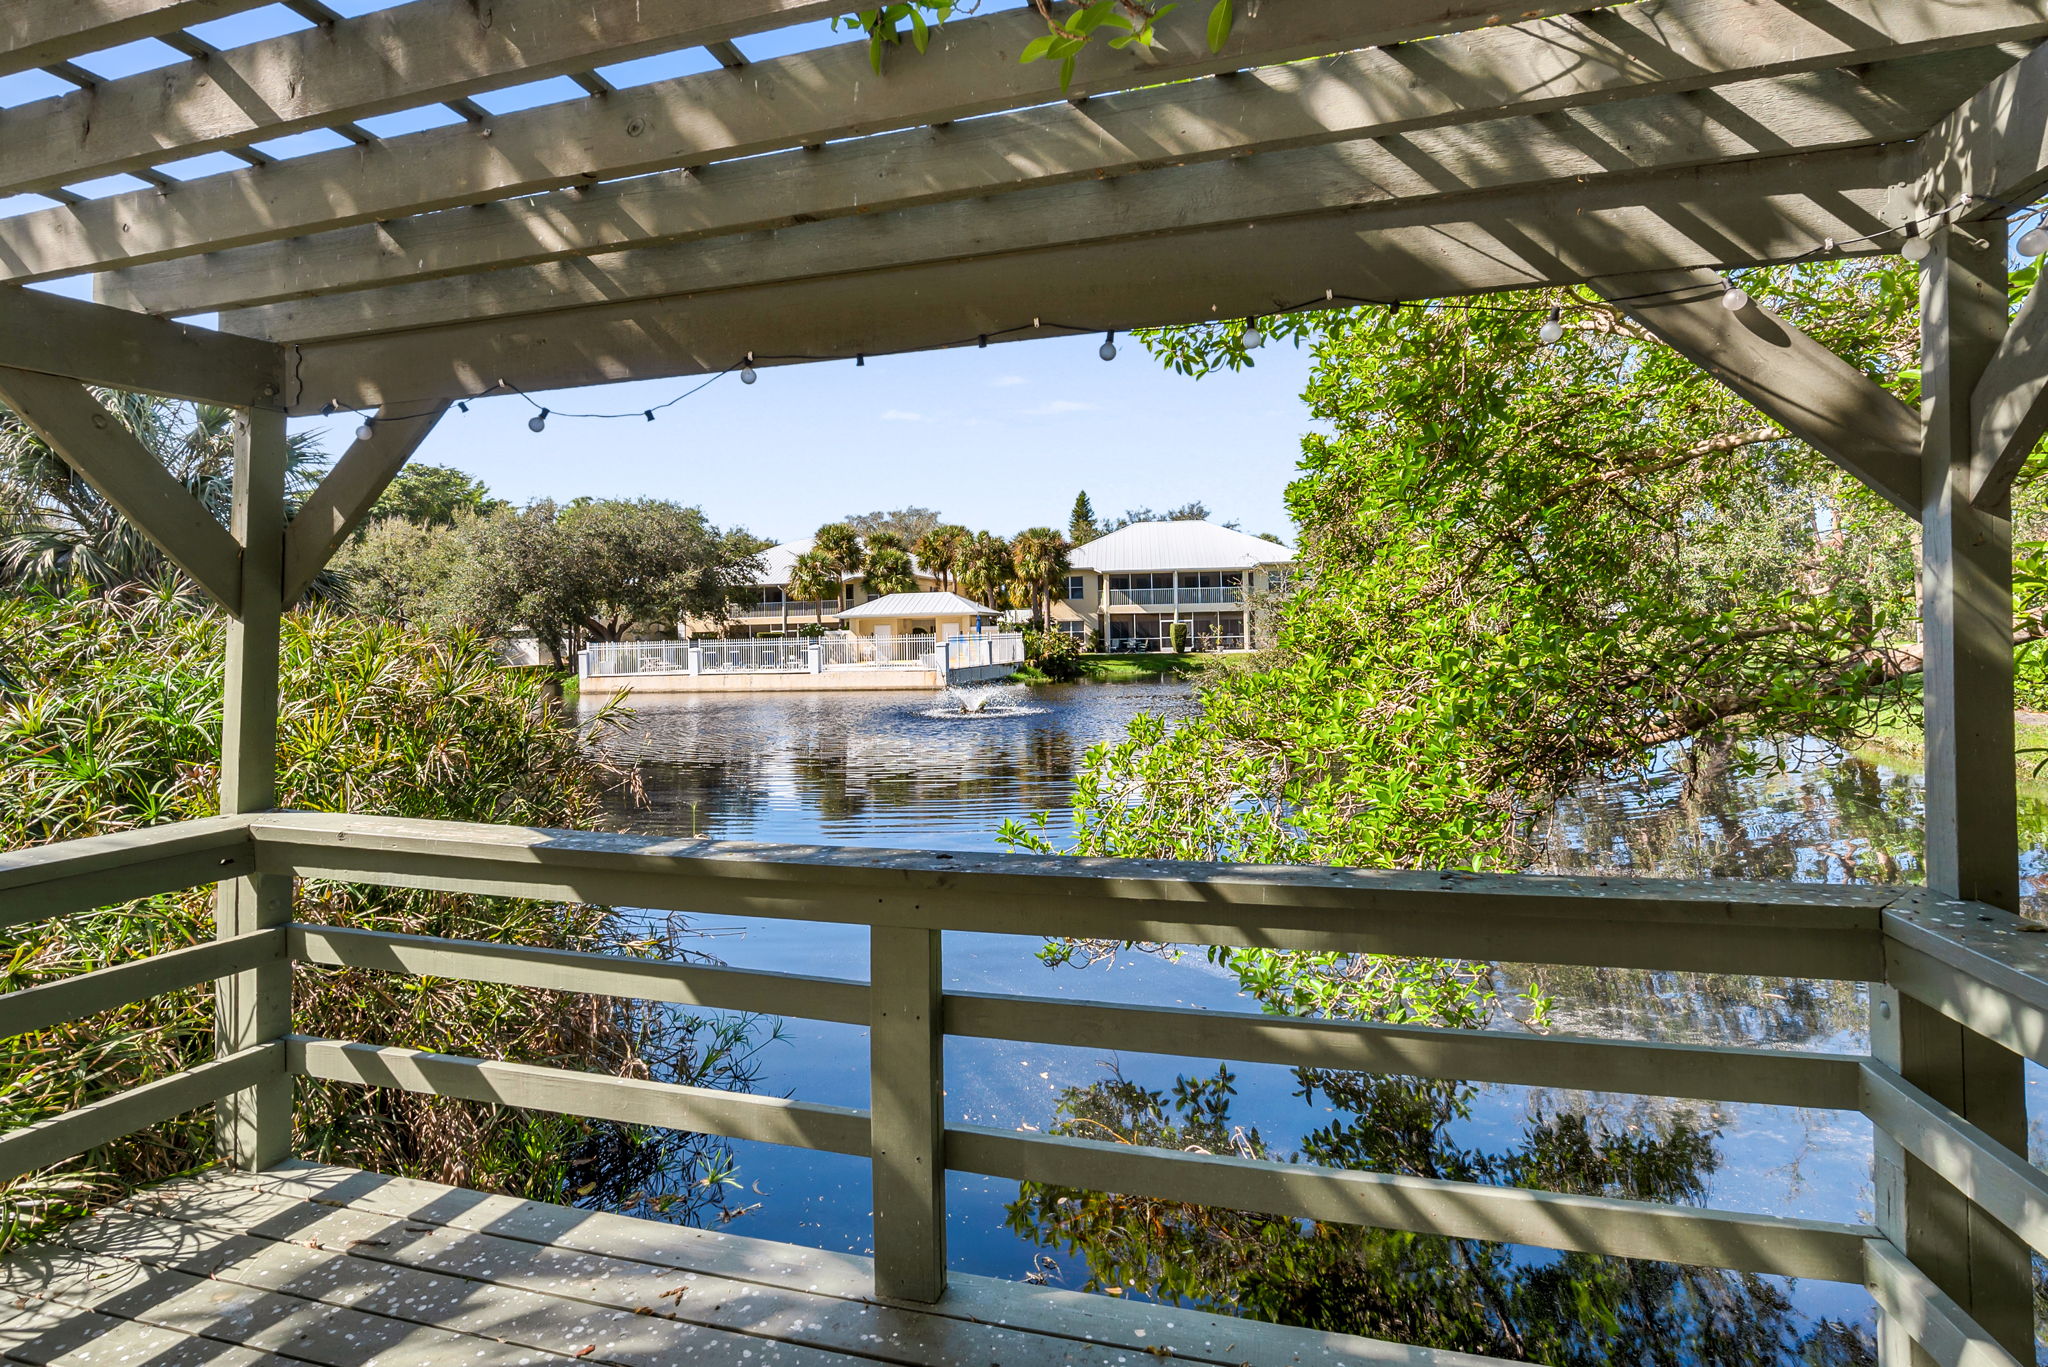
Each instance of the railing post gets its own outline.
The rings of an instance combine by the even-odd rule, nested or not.
[[[2018,911],[2017,801],[2015,768],[2010,518],[2007,509],[1979,510],[1969,502],[1974,431],[1970,397],[2008,326],[2006,232],[2002,221],[1988,220],[1935,230],[1922,281],[1923,483],[1921,584],[1926,736],[1926,876],[1929,896],[1970,899]],[[2031,1267],[2027,1246],[1882,1133],[1876,1135],[1878,1225],[1922,1271],[2022,1362],[2034,1360]],[[1872,1052],[1911,1082],[2023,1156],[2027,1142],[2023,1065],[2013,1052],[1891,989],[1873,989]],[[1886,1365],[1929,1360],[1888,1323],[1881,1339]]]
[[[240,617],[228,623],[220,800],[222,814],[250,813],[274,807],[277,793],[276,757],[284,538],[284,474],[287,454],[284,416],[274,411],[252,410],[237,414],[231,531],[242,548]],[[291,1156],[293,1082],[281,1069],[277,1076],[224,1098],[216,1113],[222,1159],[236,1168],[260,1171]],[[221,979],[216,986],[216,1049],[223,1056],[278,1038],[291,1031],[291,964],[280,962]],[[216,936],[227,938],[289,922],[293,879],[277,874],[253,874],[220,883],[216,898]]]
[[[871,1159],[876,1293],[882,1297],[926,1303],[937,1301],[946,1289],[947,1271],[945,1198],[941,933],[919,929],[876,926],[870,932]]]

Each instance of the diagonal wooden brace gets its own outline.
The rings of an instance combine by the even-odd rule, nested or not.
[[[289,604],[297,601],[437,424],[449,405],[444,399],[412,414],[401,414],[386,406],[370,423],[372,437],[356,440],[289,524],[285,533],[283,601]]]
[[[229,532],[81,383],[67,379],[0,366],[0,398],[129,521],[138,528],[211,597],[232,614],[240,615],[241,550]]]

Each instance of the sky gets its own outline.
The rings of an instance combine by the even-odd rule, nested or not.
[[[502,498],[654,497],[700,505],[714,522],[789,541],[845,514],[917,504],[938,509],[950,520],[1007,534],[1035,524],[1064,527],[1076,492],[1087,490],[1100,516],[1202,500],[1218,518],[1292,539],[1282,500],[1308,420],[1299,398],[1310,365],[1306,353],[1269,343],[1254,370],[1191,380],[1169,373],[1125,337],[1117,360],[1104,364],[1093,335],[998,343],[987,348],[764,368],[752,387],[729,375],[647,422],[636,414],[694,387],[692,379],[535,395],[555,412],[632,412],[629,420],[595,421],[553,416],[538,436],[525,427],[535,410],[520,398],[495,398],[449,414],[414,458],[472,473]],[[306,22],[276,4],[192,28],[218,47],[234,47],[305,27]],[[185,60],[167,45],[148,40],[77,59],[79,66],[110,80]],[[700,48],[598,68],[621,88],[686,74],[716,65]],[[851,39],[821,21],[742,39],[742,50],[756,59]],[[566,76],[476,96],[495,114],[583,96]],[[0,76],[0,108],[33,103],[72,88],[44,72]],[[438,108],[361,119],[379,136],[395,136],[458,119]],[[317,130],[257,145],[275,157],[307,155],[344,145],[339,135]],[[344,414],[294,425],[320,431],[330,456],[344,451],[358,419]],[[223,152],[158,168],[182,180],[240,168]],[[115,176],[67,187],[90,198],[142,188],[131,176]],[[399,0],[329,0],[348,18],[393,5]],[[50,200],[0,197],[0,216],[46,207]],[[90,298],[88,281],[63,281],[44,287]],[[1015,8],[1027,0],[982,0],[979,13]]]

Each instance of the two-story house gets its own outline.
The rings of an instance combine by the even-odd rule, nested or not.
[[[1064,595],[1053,604],[1053,623],[1058,629],[1097,640],[1108,651],[1161,650],[1171,645],[1173,622],[1186,622],[1190,642],[1199,649],[1239,650],[1251,647],[1255,596],[1281,585],[1296,555],[1292,547],[1199,520],[1135,523],[1074,549]]]
[[[722,624],[707,622],[686,622],[687,634],[720,634],[735,638],[788,636],[820,622],[828,631],[840,629],[838,614],[874,597],[863,592],[857,575],[846,576],[836,596],[819,601],[792,598],[788,588],[796,559],[812,548],[812,541],[806,539],[775,546],[762,553],[765,569],[758,583],[730,607],[729,620]],[[913,559],[913,573],[918,591],[937,590],[940,581]]]

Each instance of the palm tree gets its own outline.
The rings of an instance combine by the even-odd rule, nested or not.
[[[840,575],[830,557],[817,547],[796,556],[786,588],[800,600],[811,600],[814,606],[814,623],[822,630],[822,599],[828,595],[837,596],[841,585]]]
[[[1035,618],[1042,627],[1050,617],[1050,602],[1071,569],[1069,555],[1073,547],[1062,534],[1052,528],[1038,527],[1019,532],[1009,545],[1016,582],[1029,596],[1029,604]]]
[[[197,596],[198,590],[166,556],[12,412],[0,406],[0,583],[61,589],[77,587],[108,596],[126,594],[143,585],[164,583],[182,596]],[[232,497],[234,415],[228,408],[184,403],[116,391],[94,391],[96,396],[193,496],[225,525]],[[294,503],[316,484],[325,464],[312,433],[291,438],[287,458],[287,497]]]
[[[842,521],[821,526],[813,536],[813,550],[824,557],[827,564],[842,580],[860,575],[865,567],[865,551],[861,537],[852,527]]]
[[[974,532],[967,538],[960,553],[957,582],[961,591],[977,602],[1000,607],[1013,573],[1009,543],[987,532]]]
[[[862,586],[871,597],[914,591],[916,584],[912,559],[901,538],[890,532],[876,532],[866,538],[866,562]]]
[[[917,539],[913,547],[914,554],[927,570],[937,577],[940,588],[949,590],[954,587],[954,573],[970,534],[965,527],[954,524],[944,524],[934,528]]]

